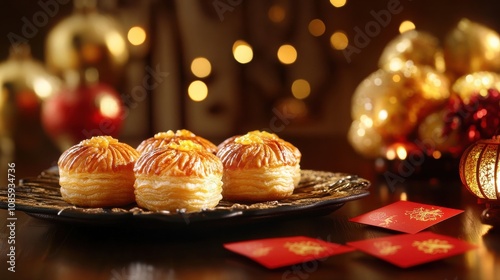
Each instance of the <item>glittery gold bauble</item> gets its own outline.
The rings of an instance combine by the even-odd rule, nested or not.
[[[117,20],[107,15],[102,14],[95,10],[95,1],[76,0],[74,13],[57,24],[49,33],[46,42],[46,61],[49,69],[61,76],[65,76],[67,72],[72,71],[81,72],[79,71],[91,68],[96,69],[99,76],[100,81],[116,86],[122,76],[125,64],[127,63],[129,54],[124,34]]]
[[[393,71],[402,69],[407,61],[411,61],[416,65],[427,65],[435,68],[442,72],[444,71],[444,65],[442,56],[442,52],[439,45],[439,40],[429,33],[415,30],[410,30],[399,35],[389,42],[384,49],[378,63],[380,68]]]
[[[53,95],[61,87],[61,81],[47,71],[42,63],[32,58],[28,45],[21,44],[11,48],[9,58],[0,64],[0,157],[4,160],[9,157],[12,160],[28,160],[32,163],[47,156],[53,146],[49,139],[45,134],[42,127],[40,115],[42,103]]]
[[[446,37],[444,43],[444,56],[447,70],[453,75],[457,77],[470,73],[480,71],[496,71],[500,70],[500,37],[498,33],[487,27],[471,21],[467,19],[462,19],[458,24]]]
[[[367,119],[362,120],[355,120],[352,122],[348,132],[348,140],[351,145],[357,153],[369,158],[375,158],[381,156],[381,152],[383,144],[382,139],[379,133],[375,131],[371,125],[371,122]]]
[[[452,87],[453,92],[457,94],[463,100],[465,104],[467,104],[472,94],[478,93],[483,96],[487,96],[487,89],[494,88],[500,91],[500,75],[492,72],[481,71],[483,72],[477,72],[465,75],[461,77],[455,81]]]
[[[372,122],[373,127],[382,137],[385,140],[397,139],[398,140],[405,139],[416,127],[421,120],[428,114],[444,103],[449,96],[449,82],[444,76],[432,68],[427,66],[416,66],[412,65],[397,71],[389,71],[381,69],[373,73],[362,82],[355,91],[352,101],[352,119],[359,120],[363,118],[368,119]]]
[[[418,128],[418,132],[419,142],[427,151],[429,153],[436,151],[453,155],[457,157],[463,148],[463,137],[461,137],[461,132],[457,129],[445,135],[443,132],[446,121],[452,121],[446,119],[447,111],[443,109],[428,115],[420,124]]]

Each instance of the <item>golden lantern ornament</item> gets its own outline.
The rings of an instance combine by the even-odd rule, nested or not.
[[[477,141],[466,149],[462,155],[459,166],[459,172],[461,180],[466,189],[477,197],[479,202],[485,204],[486,208],[481,215],[481,219],[483,223],[493,225],[500,225],[500,134],[490,139]]]

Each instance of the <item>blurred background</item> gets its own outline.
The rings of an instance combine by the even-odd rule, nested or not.
[[[4,161],[45,165],[54,164],[61,150],[83,137],[99,134],[110,134],[134,145],[157,132],[185,128],[216,143],[230,136],[256,129],[274,132],[285,138],[307,137],[346,139],[352,122],[351,101],[358,84],[379,68],[378,63],[383,50],[391,40],[406,30],[415,29],[428,32],[442,41],[463,17],[499,31],[498,2],[490,1],[330,0],[301,1],[295,0],[164,0],[100,0],[47,0],[31,1],[6,1],[1,9],[0,42],[0,78],[2,82],[1,125],[1,150]]]

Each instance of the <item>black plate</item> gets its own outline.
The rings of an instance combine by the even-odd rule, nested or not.
[[[152,227],[172,227],[230,225],[281,218],[292,218],[300,216],[323,215],[333,212],[349,201],[361,198],[369,194],[368,190],[370,182],[355,175],[309,170],[302,170],[301,181],[291,197],[282,200],[248,204],[222,201],[213,209],[209,209],[198,212],[186,213],[182,211],[172,212],[154,212],[143,209],[134,204],[127,207],[117,208],[85,208],[73,206],[62,199],[59,189],[59,177],[57,168],[51,168],[41,173],[38,177],[22,179],[15,189],[16,201],[16,210],[22,211],[34,217],[75,224],[94,225],[136,225]],[[4,209],[8,208],[6,189],[0,189],[0,208]]]

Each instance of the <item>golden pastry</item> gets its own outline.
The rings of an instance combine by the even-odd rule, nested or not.
[[[292,194],[300,179],[300,166],[301,152],[294,146],[288,142],[271,133],[258,131],[253,131],[244,135],[230,138],[219,145],[219,150],[216,155],[221,159],[224,167],[223,184],[223,196],[225,200],[242,201],[258,201],[277,200],[288,197]]]
[[[142,154],[137,161],[134,169],[136,180],[134,185],[136,201],[139,206],[154,211],[174,211],[184,209],[188,212],[198,211],[215,207],[222,198],[222,181],[223,167],[219,158],[206,150],[201,145],[189,140],[180,140],[178,144],[173,142]]]
[[[156,134],[152,137],[145,140],[140,143],[137,149],[141,154],[162,146],[167,145],[172,142],[176,143],[178,144],[180,140],[190,140],[197,144],[201,145],[204,148],[210,152],[215,154],[217,150],[217,146],[208,140],[196,135],[188,130],[183,129],[175,131],[169,130],[166,132],[160,132]]]
[[[139,153],[132,147],[109,136],[97,136],[82,141],[78,144],[71,147],[60,156],[58,163],[60,177],[59,181],[62,198],[69,203],[79,206],[88,207],[109,207],[126,205],[134,202],[134,191],[133,186],[135,179],[133,170],[135,162],[139,158]]]

